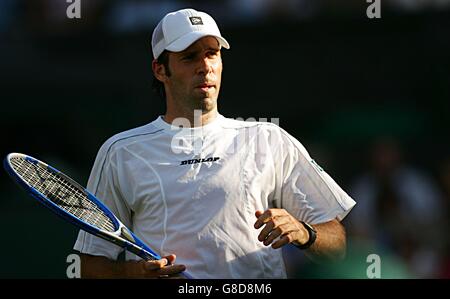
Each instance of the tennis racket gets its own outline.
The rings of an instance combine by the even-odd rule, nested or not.
[[[75,181],[63,173],[45,163],[25,154],[15,153],[9,153],[4,161],[4,167],[11,177],[33,197],[45,206],[62,218],[83,230],[113,243],[135,254],[145,260],[154,260],[161,259],[161,256],[151,249],[140,240],[99,200],[87,190]],[[188,273],[180,273],[184,278],[192,278]]]

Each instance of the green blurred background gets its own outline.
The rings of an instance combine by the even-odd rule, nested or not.
[[[305,144],[312,157],[359,203],[344,222],[348,230],[349,247],[346,261],[333,265],[313,265],[293,248],[285,248],[290,278],[367,278],[367,255],[374,253],[380,255],[382,278],[450,278],[449,232],[450,194],[449,110],[450,92],[450,1],[383,1],[381,19],[370,19],[366,17],[367,2],[353,0],[337,4],[332,0],[220,1],[81,0],[81,19],[66,18],[67,2],[58,0],[1,0],[0,5],[0,95],[3,104],[0,125],[4,137],[0,149],[2,159],[8,152],[23,152],[48,162],[85,185],[98,148],[107,138],[118,132],[150,122],[164,111],[165,105],[151,90],[151,33],[158,20],[168,12],[181,8],[191,7],[208,12],[216,19],[232,48],[223,51],[224,71],[219,106],[222,115],[233,118],[279,118],[279,125]],[[0,175],[0,225],[2,229],[0,278],[66,278],[66,257],[71,253],[77,230],[53,215],[24,193],[1,170]]]

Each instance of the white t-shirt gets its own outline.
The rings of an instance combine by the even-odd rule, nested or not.
[[[162,256],[173,253],[177,255],[177,264],[185,264],[189,273],[195,278],[286,278],[286,273],[281,250],[264,246],[257,238],[261,229],[254,228],[256,210],[265,210],[271,208],[283,208],[299,219],[314,224],[344,218],[355,203],[311,158],[303,146],[295,139],[278,126],[270,123],[237,121],[219,115],[214,121],[204,126],[184,129],[167,124],[161,117],[146,125],[116,135],[106,141],[99,151],[89,179],[87,188],[110,208],[116,216],[142,240]],[[84,253],[116,259],[122,248],[80,230],[74,249]],[[127,252],[126,259],[140,259],[134,254]]]

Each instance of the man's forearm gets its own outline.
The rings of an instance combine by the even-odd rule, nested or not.
[[[346,249],[346,236],[345,229],[341,223],[336,220],[332,220],[324,223],[313,225],[314,228],[317,232],[317,237],[315,242],[311,246],[311,247],[305,250],[305,254],[311,259],[316,262],[336,261],[341,260],[345,257]]]

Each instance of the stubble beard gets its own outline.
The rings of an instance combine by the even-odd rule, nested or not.
[[[217,105],[217,95],[215,94],[207,94],[200,97],[197,95],[192,97],[190,101],[189,109],[193,111],[196,110],[201,110],[203,114],[204,114],[213,110],[216,109]]]
[[[203,98],[205,99],[197,100],[194,104],[194,109],[192,110],[201,110],[203,114],[211,111],[215,109],[217,105],[217,100],[214,98]]]

